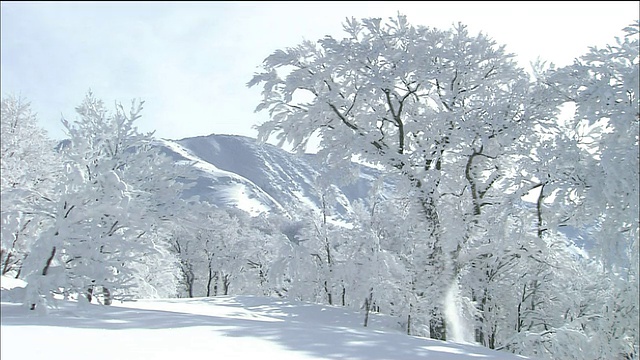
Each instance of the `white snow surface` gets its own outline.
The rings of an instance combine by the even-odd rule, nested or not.
[[[28,359],[67,360],[136,359],[242,359],[315,360],[321,359],[384,360],[418,359],[437,360],[514,360],[523,358],[511,354],[493,351],[476,345],[451,343],[409,336],[401,333],[394,318],[373,315],[367,328],[362,327],[363,314],[340,308],[264,297],[246,296],[224,296],[208,298],[139,300],[104,306],[97,304],[86,304],[79,306],[77,302],[61,300],[47,315],[40,315],[13,301],[20,289],[8,290],[11,281],[3,277],[0,336],[1,341],[0,356],[1,360]]]

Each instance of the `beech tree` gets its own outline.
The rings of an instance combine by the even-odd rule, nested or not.
[[[483,33],[473,37],[462,24],[445,31],[409,25],[404,15],[384,23],[379,19],[347,20],[343,27],[348,37],[340,41],[328,36],[315,43],[306,41],[295,47],[276,51],[263,62],[264,72],[255,75],[247,86],[263,84],[263,99],[255,111],[268,110],[272,118],[258,127],[260,139],[265,140],[272,135],[302,151],[312,137],[320,137],[319,155],[333,163],[338,159],[349,162],[354,154],[364,161],[381,165],[404,176],[414,188],[424,226],[433,240],[429,265],[441,274],[443,284],[453,284],[461,265],[457,263],[460,251],[472,236],[481,208],[491,203],[483,198],[496,183],[498,175],[492,162],[501,152],[501,147],[518,139],[517,126],[539,116],[539,108],[531,106],[528,95],[530,91],[528,76],[515,63],[511,56]],[[441,214],[444,202],[442,196],[444,192],[461,194],[469,204],[463,211],[469,214],[463,225],[451,226],[457,231],[444,231]],[[445,338],[443,311],[434,308],[433,337]],[[440,300],[440,309],[446,291],[441,288]]]

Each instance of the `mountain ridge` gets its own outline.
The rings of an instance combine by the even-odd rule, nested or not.
[[[323,166],[319,162],[314,160],[315,154],[297,155],[270,144],[259,143],[256,139],[240,135],[209,134],[203,136],[189,137],[176,140],[164,139],[158,140],[163,152],[178,162],[191,164],[198,174],[195,186],[185,192],[185,197],[197,196],[201,199],[219,207],[233,206],[255,216],[268,212],[291,216],[302,211],[312,211],[321,209],[322,195],[317,179],[322,175],[326,177]],[[358,167],[360,174],[354,183],[345,185],[337,185],[344,183],[341,179],[324,179],[323,183],[330,183],[337,199],[344,199],[336,203],[337,217],[342,217],[350,211],[350,203],[355,200],[365,200],[371,187],[373,179],[383,174],[378,170],[353,163]],[[342,176],[342,172],[338,171],[334,176]]]

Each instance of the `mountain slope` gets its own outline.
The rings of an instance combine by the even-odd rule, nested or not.
[[[191,162],[198,171],[199,175],[196,186],[187,192],[186,196],[198,195],[202,199],[219,206],[234,206],[255,215],[266,212],[285,214],[299,213],[301,203],[307,210],[321,208],[321,194],[317,189],[316,179],[323,169],[309,154],[302,158],[269,144],[258,144],[255,139],[234,135],[212,135],[176,140],[160,140],[163,151],[177,161]],[[361,172],[360,178],[353,184],[345,186],[335,186],[337,197],[345,199],[338,208],[339,214],[345,214],[348,210],[348,203],[353,200],[366,198],[373,179],[380,174],[376,170],[360,166]],[[339,184],[338,178],[328,183]]]

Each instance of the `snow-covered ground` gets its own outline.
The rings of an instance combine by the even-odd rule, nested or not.
[[[393,319],[380,316],[372,317],[369,328],[362,327],[363,315],[340,308],[262,297],[240,296],[227,296],[210,298],[144,300],[123,303],[117,302],[111,306],[92,304],[80,307],[75,302],[63,301],[47,315],[40,315],[13,301],[20,289],[6,290],[15,286],[10,279],[2,277],[1,329],[1,360],[45,359],[49,360],[152,359],[276,359],[281,360],[342,359],[365,360],[425,359],[452,360],[470,359],[481,360],[513,360],[522,358],[507,353],[495,352],[479,346],[444,342],[410,336],[400,333]]]

